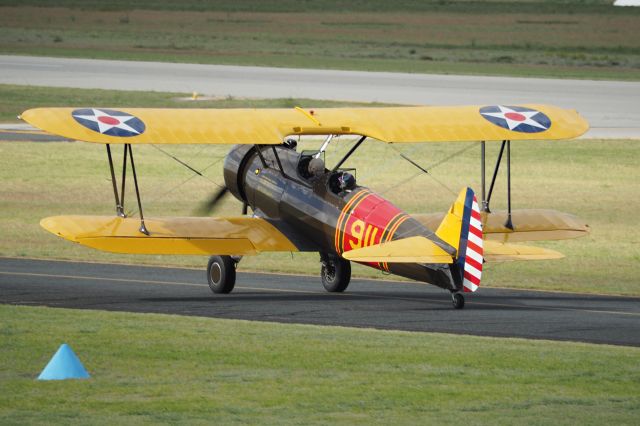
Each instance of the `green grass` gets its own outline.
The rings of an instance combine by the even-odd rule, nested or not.
[[[638,348],[556,342],[280,324],[172,316],[7,306],[0,306],[0,423],[5,424],[57,423],[74,424],[210,423],[221,424],[569,424],[636,424],[639,413],[640,353]],[[88,381],[41,382],[34,380],[63,341],[70,344],[92,376]]]
[[[62,0],[55,3],[59,6],[82,10],[120,11],[145,10],[180,11],[259,12],[319,12],[336,11],[359,12],[418,12],[451,11],[462,13],[475,13],[485,11],[494,13],[521,12],[536,12],[555,13],[559,12],[606,13],[610,14],[625,13],[619,8],[612,8],[613,0],[505,0],[478,1],[474,0],[400,0],[392,2],[384,0],[353,1],[347,0],[282,0],[271,2],[256,0],[218,0],[214,1],[188,0],[177,2],[170,0],[142,0],[134,3],[124,0],[116,0],[108,2],[97,0]],[[43,7],[51,6],[48,0],[1,0],[0,5],[11,6],[25,5]]]
[[[640,145],[633,141],[615,140],[514,143],[512,149],[513,208],[550,208],[575,214],[591,224],[592,234],[582,239],[538,244],[566,253],[567,257],[557,261],[500,263],[486,264],[482,285],[613,294],[640,295],[640,234],[634,231],[640,203],[635,195],[640,193]],[[60,239],[41,229],[38,224],[42,217],[63,214],[110,214],[114,212],[113,197],[104,147],[97,144],[1,142],[0,157],[8,160],[0,170],[0,255],[168,265],[204,268],[206,258],[198,257],[117,255],[95,251]],[[390,145],[369,141],[363,145],[346,165],[357,168],[358,182],[379,192],[410,213],[445,211],[454,200],[458,190],[466,185],[479,189],[479,147],[471,144],[444,144]],[[206,174],[207,179],[193,178],[194,174],[151,146],[136,147],[136,160],[146,216],[192,215],[202,201],[217,189],[209,179],[222,184],[222,161],[229,147],[212,145],[208,146],[172,146],[163,148]],[[0,99],[14,99],[13,115],[25,108],[24,101],[33,105],[66,105],[73,96],[82,104],[118,106],[131,105],[126,95],[117,92],[0,86]],[[243,270],[289,272],[316,274],[319,269],[317,254],[267,254],[244,258],[240,264]],[[136,105],[176,106],[175,95],[135,93]],[[352,145],[354,138],[342,137],[335,141],[327,154],[327,164],[334,164]],[[496,186],[492,208],[497,211],[506,207],[505,175],[503,167]],[[241,208],[240,203],[229,195],[216,215],[238,215]],[[434,179],[425,176],[402,159],[397,152],[402,152],[430,169]],[[358,276],[384,278],[378,271],[356,265],[353,272]],[[497,144],[488,144],[487,153],[490,165],[498,150]],[[302,148],[318,148],[320,141],[303,140]],[[134,194],[129,190],[127,211],[134,208]],[[317,101],[305,100],[305,107],[319,106]],[[451,156],[451,160],[434,167],[429,167]],[[225,105],[225,99],[208,105]],[[242,105],[243,100],[234,100],[234,105]]]
[[[211,99],[199,95],[197,102],[192,99],[192,93],[148,92],[87,89],[73,89],[42,87],[35,87],[16,85],[0,85],[0,123],[21,122],[16,117],[21,113],[30,108],[53,106],[82,107],[99,105],[117,107],[212,108],[292,108],[298,105],[305,108],[316,107],[374,106],[378,104],[290,98],[272,99],[256,99],[240,98],[229,96],[223,98]]]
[[[140,2],[132,10],[123,2],[62,2],[52,9],[47,2],[37,1],[18,4],[4,1],[0,10],[0,52],[17,54],[202,63],[437,73],[480,74],[639,80],[640,76],[640,12],[635,8],[615,8],[604,2],[433,2],[312,2]]]

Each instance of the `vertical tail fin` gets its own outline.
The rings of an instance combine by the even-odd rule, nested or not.
[[[475,292],[479,286],[481,279],[483,259],[483,248],[482,225],[479,206],[472,188],[463,188],[436,231],[438,236],[457,250],[456,259],[457,268],[461,276],[462,285],[465,292]]]

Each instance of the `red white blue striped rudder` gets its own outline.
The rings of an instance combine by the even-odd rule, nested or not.
[[[480,285],[482,272],[483,258],[483,244],[482,223],[479,206],[475,194],[471,188],[466,188],[466,193],[465,197],[460,236],[460,241],[458,247],[458,257],[456,262],[462,274],[462,282],[464,292],[473,292],[477,290]]]

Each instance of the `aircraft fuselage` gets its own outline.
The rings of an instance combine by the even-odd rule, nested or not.
[[[265,218],[291,239],[300,251],[314,251],[322,254],[338,256],[346,251],[417,235],[429,238],[449,253],[456,254],[454,249],[409,215],[378,194],[365,187],[357,185],[349,191],[339,190],[334,183],[341,170],[327,171],[311,177],[305,170],[310,157],[283,146],[261,148],[262,159],[254,146],[238,145],[231,150],[226,159],[224,169],[225,183],[234,196],[251,207],[255,215]],[[450,264],[365,263],[370,267],[412,279],[431,283],[446,289],[455,290],[460,287]]]

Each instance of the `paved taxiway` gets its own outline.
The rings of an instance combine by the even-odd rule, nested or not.
[[[231,295],[213,295],[206,284],[205,271],[188,269],[0,258],[0,303],[22,305],[41,305],[54,307],[173,314],[249,320],[375,328],[510,337],[579,341],[635,346],[640,346],[640,299],[634,298],[482,288],[478,293],[467,297],[465,310],[453,310],[447,292],[428,285],[355,279],[344,294],[330,294],[324,291],[318,277],[249,273],[239,273],[236,288]]]
[[[71,140],[59,136],[45,133],[35,129],[31,126],[27,124],[0,124],[0,141],[13,141],[36,142],[65,142]]]
[[[598,81],[582,80],[439,75],[397,73],[230,66],[36,57],[0,55],[0,83],[63,87],[155,91],[196,92],[207,95],[264,98],[305,98],[432,105],[522,104],[527,103],[552,104],[577,110],[588,119],[592,128],[585,137],[628,138],[640,138],[640,82]]]

